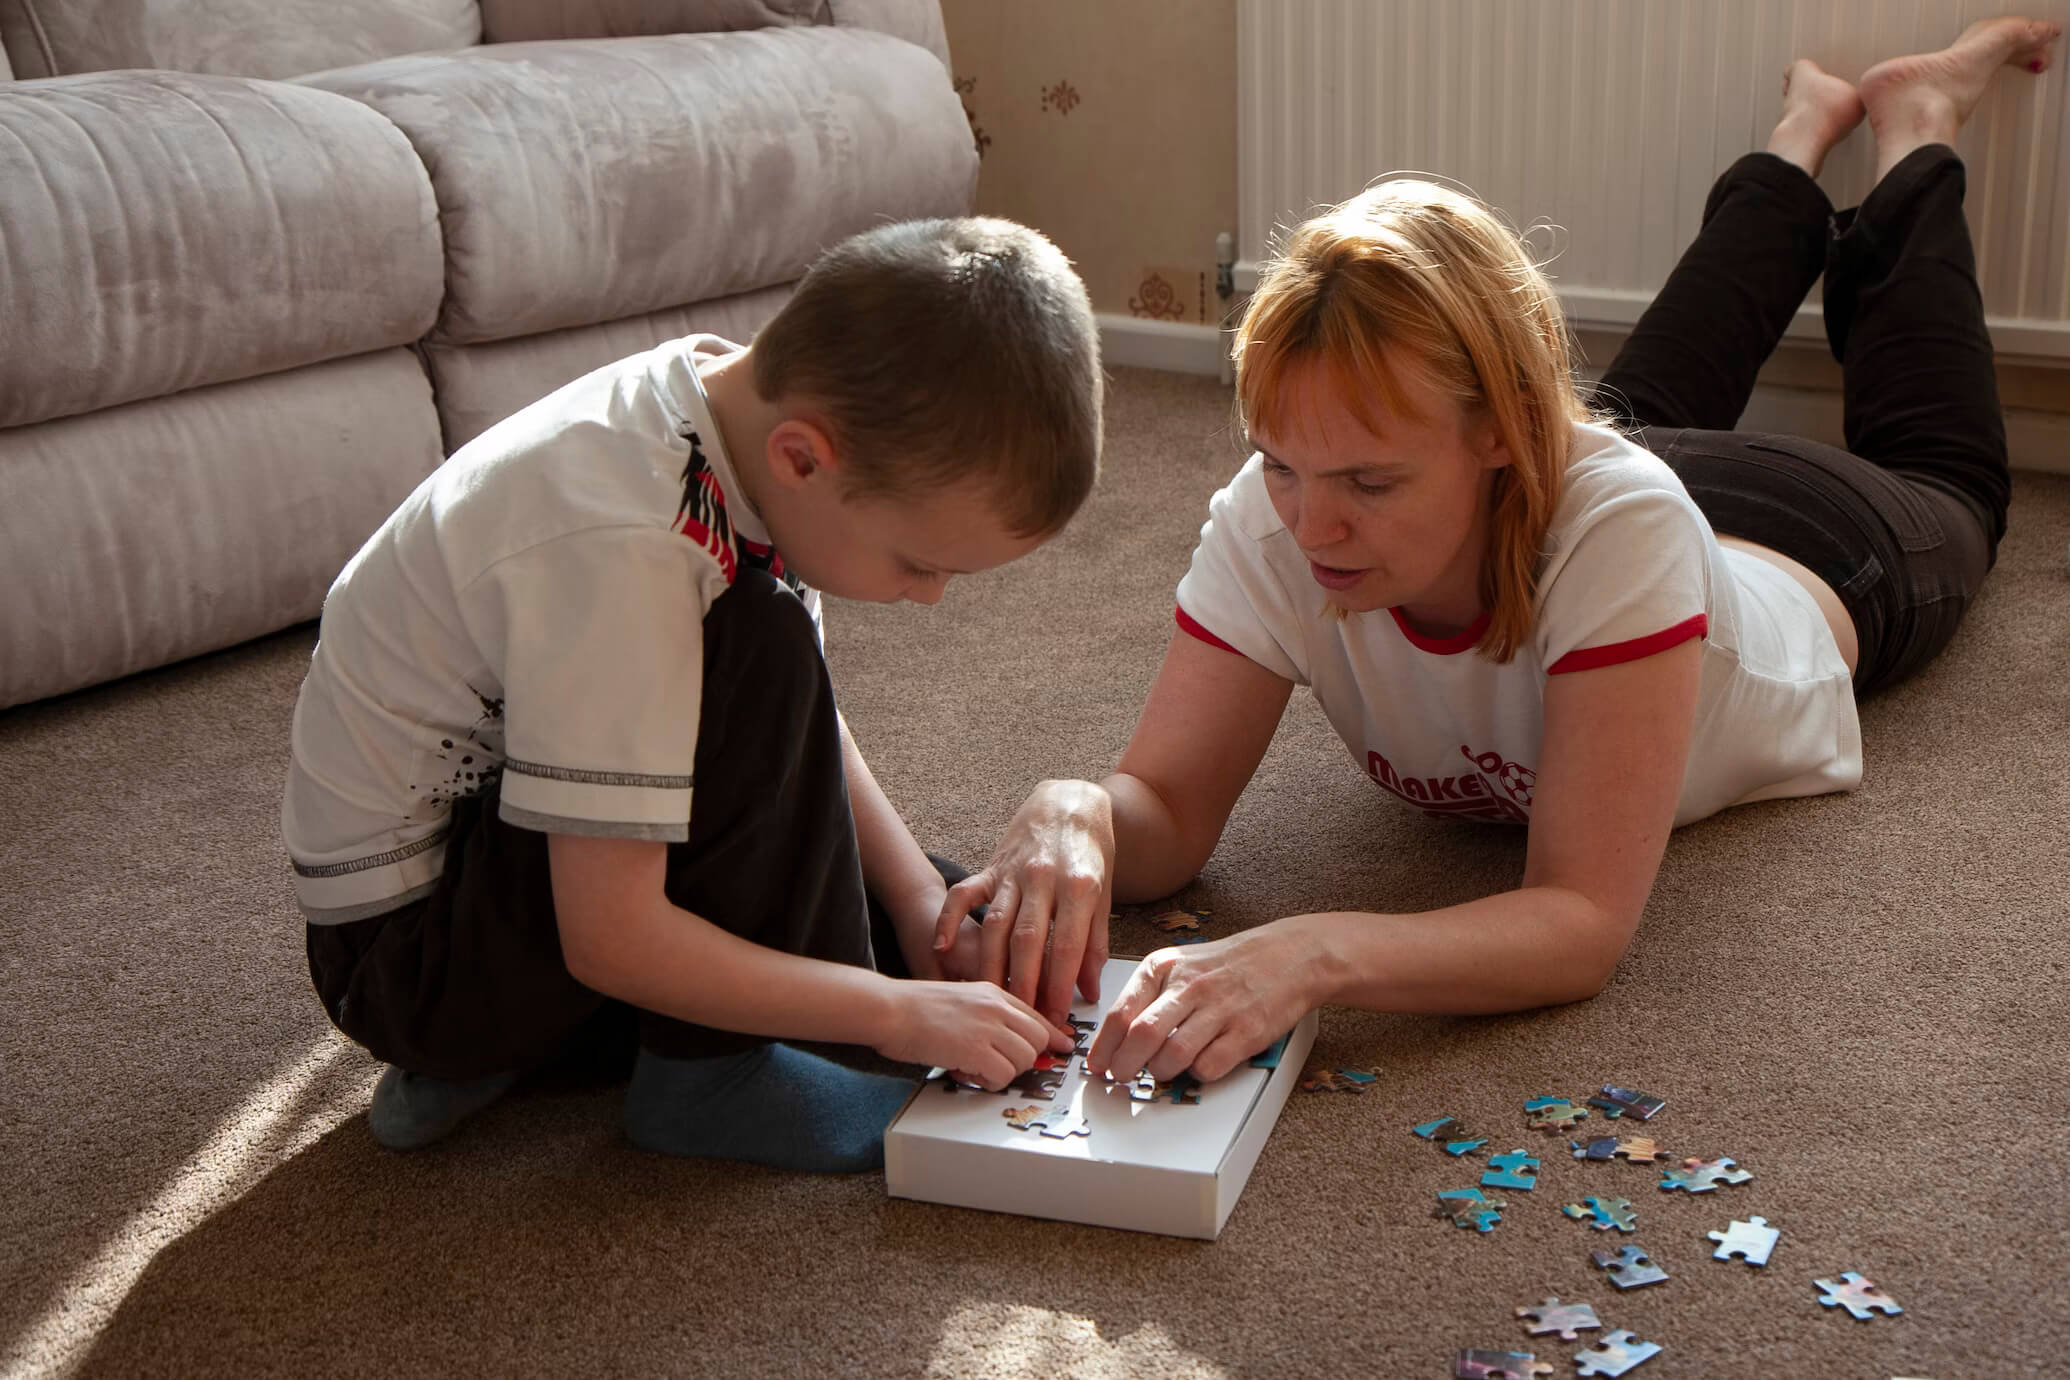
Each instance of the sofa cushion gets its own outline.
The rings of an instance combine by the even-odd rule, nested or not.
[[[646,36],[679,33],[712,32],[820,22],[828,0],[481,0],[482,41],[492,43],[553,39]]]
[[[331,581],[354,552],[441,458],[428,381],[412,351],[394,349],[0,433],[0,506],[8,535],[0,544],[0,709],[225,646],[315,617]]]
[[[600,322],[795,280],[826,245],[884,220],[963,213],[969,208],[977,164],[966,120],[945,70],[922,48],[865,30],[817,27],[661,37],[492,45],[445,57],[409,57],[303,80],[365,100],[405,130],[433,178],[447,247],[446,302],[433,338],[448,343],[487,341]]]
[[[278,78],[414,52],[469,46],[480,39],[480,17],[476,0],[0,0],[0,37],[12,55],[17,76],[25,79],[129,68],[149,68],[253,77]]]
[[[426,344],[423,354],[432,379],[448,454],[492,425],[570,381],[607,364],[650,349],[662,342],[696,333],[709,333],[746,343],[790,297],[794,284],[788,284],[609,322],[512,340],[462,345]]]
[[[435,320],[443,281],[435,204],[423,168],[399,131],[368,108],[330,93],[275,83],[169,73],[113,73],[0,86],[0,352],[0,426],[15,426],[413,341]]]

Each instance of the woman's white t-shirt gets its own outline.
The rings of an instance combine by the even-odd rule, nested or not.
[[[1648,657],[1696,636],[1704,639],[1700,701],[1675,823],[1683,825],[1740,802],[1852,789],[1862,776],[1859,726],[1849,673],[1818,606],[1795,580],[1758,558],[1722,546],[1670,467],[1614,430],[1581,425],[1542,561],[1531,637],[1510,662],[1498,665],[1474,651],[1484,623],[1450,640],[1419,636],[1393,608],[1335,618],[1303,555],[1271,506],[1257,455],[1213,499],[1192,564],[1177,590],[1180,627],[1311,690],[1357,763],[1379,786],[1435,816],[1528,823],[1542,743],[1546,678]]]

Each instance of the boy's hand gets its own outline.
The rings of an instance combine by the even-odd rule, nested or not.
[[[1057,780],[1040,783],[1013,819],[987,867],[949,889],[936,922],[935,946],[939,953],[953,946],[962,919],[979,904],[987,907],[980,949],[982,979],[1002,985],[1061,1025],[1068,1016],[1074,986],[1088,1000],[1098,1000],[1100,971],[1106,962],[1114,844],[1111,801],[1103,788],[1091,782]]]
[[[874,1046],[881,1055],[904,1062],[948,1067],[995,1091],[1029,1069],[1042,1052],[1065,1053],[1074,1047],[1074,1037],[1054,1027],[1025,1003],[998,987],[987,983],[939,982],[899,982],[892,1029]]]

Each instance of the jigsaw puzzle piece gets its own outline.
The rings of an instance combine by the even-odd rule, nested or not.
[[[1609,1272],[1609,1278],[1621,1290],[1634,1288],[1666,1281],[1669,1277],[1663,1269],[1652,1263],[1647,1253],[1636,1245],[1627,1245],[1615,1254],[1603,1251],[1592,1251],[1591,1258],[1596,1266]]]
[[[1609,1119],[1617,1119],[1627,1114],[1643,1121],[1649,1120],[1665,1107],[1665,1100],[1642,1092],[1607,1084],[1602,1086],[1600,1093],[1587,1099],[1588,1105],[1598,1108]]]
[[[1570,1141],[1570,1147],[1573,1151],[1573,1158],[1595,1161],[1608,1161],[1612,1159],[1619,1145],[1618,1139],[1614,1137],[1602,1137],[1590,1140],[1586,1145],[1576,1141]]]
[[[1756,1216],[1747,1221],[1733,1220],[1727,1232],[1709,1231],[1708,1237],[1719,1244],[1713,1258],[1724,1260],[1737,1255],[1749,1266],[1765,1266],[1779,1237],[1779,1230],[1768,1225],[1764,1217]]]
[[[1278,1069],[1287,1045],[1291,1038],[1292,1031],[1281,1037],[1270,1046],[1249,1060],[1249,1066],[1255,1068]]]
[[[1586,1377],[1619,1377],[1663,1351],[1661,1345],[1639,1340],[1629,1330],[1620,1329],[1610,1333],[1592,1346],[1575,1354],[1579,1375]]]
[[[1735,1166],[1735,1162],[1728,1156],[1708,1161],[1697,1158],[1683,1159],[1682,1168],[1666,1170],[1660,1188],[1664,1191],[1683,1189],[1692,1194],[1713,1191],[1720,1182],[1737,1185],[1748,1181],[1753,1177],[1750,1172]]]
[[[1376,1081],[1376,1076],[1369,1071],[1333,1069],[1318,1067],[1310,1068],[1299,1085],[1304,1092],[1340,1092],[1363,1095],[1368,1085]]]
[[[1554,1374],[1554,1368],[1549,1364],[1537,1361],[1534,1354],[1465,1349],[1456,1354],[1454,1375],[1460,1380],[1533,1380]]]
[[[1162,913],[1151,920],[1152,926],[1166,933],[1199,931],[1203,921],[1211,917],[1211,912],[1202,910],[1176,909]]]
[[[1004,1108],[1000,1114],[1017,1130],[1027,1130],[1033,1122],[1040,1120],[1044,1114],[1042,1109],[1034,1105]]]
[[[1451,1221],[1460,1228],[1472,1227],[1483,1233],[1491,1231],[1500,1220],[1500,1210],[1508,1205],[1502,1200],[1488,1198],[1475,1188],[1438,1193],[1439,1204],[1435,1215]]]
[[[1534,1336],[1556,1332],[1565,1342],[1577,1341],[1579,1331],[1600,1329],[1601,1323],[1590,1304],[1564,1304],[1555,1296],[1546,1299],[1539,1305],[1513,1309],[1519,1319],[1527,1319],[1527,1332]]]
[[[1540,1097],[1527,1100],[1524,1105],[1527,1116],[1527,1128],[1556,1133],[1587,1117],[1587,1108],[1575,1106],[1569,1099],[1553,1097]]]
[[[1001,1091],[1047,1102],[1053,1101],[1063,1084],[1064,1072],[1061,1067],[1046,1069],[1035,1067],[1021,1074]]]
[[[1505,1154],[1491,1157],[1489,1161],[1490,1169],[1482,1175],[1480,1182],[1483,1187],[1513,1188],[1528,1191],[1535,1189],[1536,1183],[1534,1172],[1539,1164],[1538,1160],[1528,1157],[1521,1148]]]
[[[1657,1141],[1649,1137],[1626,1137],[1617,1139],[1613,1154],[1631,1163],[1651,1163],[1666,1158],[1668,1153]]]
[[[1087,1120],[1075,1111],[1052,1112],[1046,1119],[1029,1123],[1045,1137],[1055,1139],[1063,1139],[1071,1137],[1089,1137],[1092,1128]]]
[[[1410,1133],[1426,1140],[1434,1140],[1442,1129],[1455,1123],[1455,1118],[1446,1116],[1412,1127]]]
[[[1568,1204],[1561,1210],[1575,1220],[1589,1220],[1592,1227],[1597,1230],[1615,1229],[1627,1233],[1635,1231],[1635,1214],[1630,1200],[1621,1198],[1590,1196],[1581,1204]]]
[[[1182,1072],[1169,1082],[1157,1086],[1156,1099],[1167,1100],[1174,1105],[1198,1105],[1200,1101],[1200,1082],[1189,1074]]]
[[[1869,1321],[1874,1311],[1891,1316],[1902,1314],[1904,1310],[1872,1281],[1858,1272],[1848,1271],[1841,1276],[1841,1282],[1817,1278],[1813,1283],[1825,1293],[1818,1301],[1824,1307],[1843,1307],[1858,1320]]]

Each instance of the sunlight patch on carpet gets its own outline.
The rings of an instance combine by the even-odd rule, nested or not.
[[[320,1042],[256,1087],[152,1198],[114,1229],[100,1251],[65,1280],[50,1308],[0,1353],[0,1376],[70,1374],[158,1253],[241,1195],[277,1165],[295,1155],[348,1118],[362,1112],[379,1067],[370,1068],[353,1096],[311,1100],[312,1086],[350,1057],[364,1058],[351,1043],[335,1035]]]
[[[972,1303],[956,1309],[946,1319],[925,1373],[932,1378],[964,1380],[971,1376],[1071,1377],[1075,1380],[1130,1380],[1150,1373],[1164,1377],[1225,1377],[1230,1373],[1220,1364],[1186,1349],[1158,1323],[1132,1324],[1128,1332],[1109,1337],[1095,1319],[1027,1305]]]

